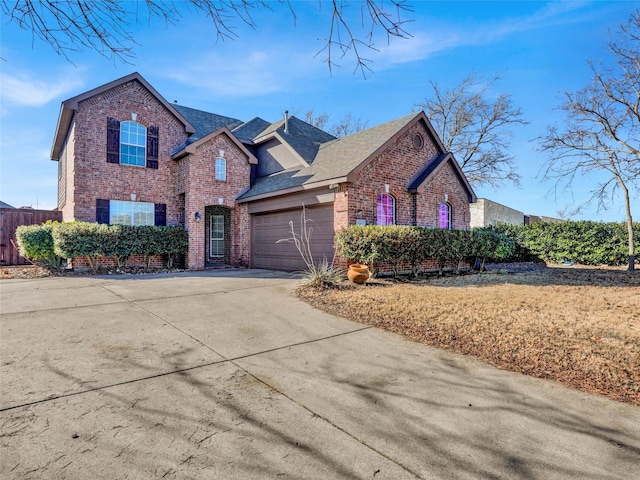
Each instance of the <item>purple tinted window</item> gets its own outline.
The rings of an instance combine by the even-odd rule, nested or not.
[[[381,194],[377,196],[377,204],[376,221],[377,225],[395,225],[395,199],[391,195],[385,194]]]
[[[438,227],[442,229],[451,229],[451,206],[447,203],[440,203],[438,206]]]

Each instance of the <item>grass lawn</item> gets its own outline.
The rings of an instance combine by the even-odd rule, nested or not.
[[[514,267],[515,274],[500,270],[487,273],[443,277],[429,276],[413,281],[394,281],[382,278],[360,285],[347,283],[332,289],[300,287],[297,293],[302,299],[320,309],[345,318],[398,333],[416,341],[457,352],[475,356],[498,367],[542,378],[554,379],[568,386],[593,393],[602,394],[619,401],[640,405],[640,271],[633,274],[619,269],[543,266],[522,271]]]

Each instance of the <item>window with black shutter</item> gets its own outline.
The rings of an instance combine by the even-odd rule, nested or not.
[[[158,169],[158,159],[159,137],[159,126],[149,126],[147,130],[147,149],[146,168]]]
[[[116,119],[108,116],[107,121],[107,145],[106,147],[107,163],[120,163],[120,122]]]
[[[166,204],[155,204],[155,225],[158,226],[166,226]]]
[[[110,200],[106,199],[96,199],[96,222],[102,224],[110,224]]]

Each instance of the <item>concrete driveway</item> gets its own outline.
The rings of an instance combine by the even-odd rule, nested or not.
[[[446,479],[638,479],[640,468],[640,408],[562,388],[556,383],[501,371],[466,357],[415,344],[391,334],[321,313],[297,300],[292,291],[299,281],[288,274],[256,270],[230,270],[141,277],[74,277],[0,281],[1,319],[0,477],[4,479]]]

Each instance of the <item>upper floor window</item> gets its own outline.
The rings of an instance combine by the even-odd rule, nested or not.
[[[130,121],[120,122],[120,163],[123,164],[139,166],[145,167],[146,165],[147,128],[136,122]]]
[[[377,196],[376,215],[376,225],[395,225],[395,198],[388,194],[380,194]]]
[[[226,181],[226,161],[224,158],[218,157],[215,160],[215,180]]]
[[[448,203],[440,203],[438,206],[438,228],[445,229],[451,229],[452,227],[451,215],[452,209],[451,205]]]
[[[111,200],[109,203],[109,223],[115,225],[155,225],[155,203],[123,201]]]

